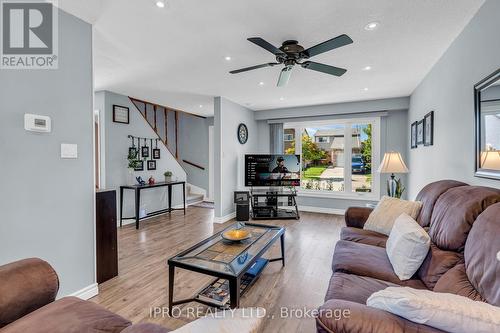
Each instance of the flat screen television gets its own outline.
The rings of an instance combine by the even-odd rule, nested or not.
[[[263,186],[267,187],[274,186],[300,186],[300,155],[273,154],[273,155],[256,154],[245,155],[245,186],[250,187],[256,187]]]

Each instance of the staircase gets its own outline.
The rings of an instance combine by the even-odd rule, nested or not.
[[[204,200],[204,194],[200,193],[189,183],[189,176],[184,164],[186,164],[204,171],[204,167],[180,158],[181,154],[179,147],[179,118],[181,114],[205,119],[206,117],[201,116],[149,102],[131,97],[129,97],[130,100],[156,134],[162,143],[185,171],[188,176],[186,191],[186,204],[192,204],[200,202]]]

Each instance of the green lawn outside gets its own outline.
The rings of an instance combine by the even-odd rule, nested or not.
[[[309,169],[304,170],[303,174],[303,178],[316,179],[318,179],[325,169],[327,169],[327,166],[314,166],[312,167],[307,168]]]

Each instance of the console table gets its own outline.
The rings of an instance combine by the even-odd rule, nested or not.
[[[122,219],[135,219],[136,229],[139,229],[139,221],[145,218],[165,213],[170,213],[175,210],[183,210],[185,216],[186,212],[185,181],[175,181],[171,182],[158,182],[151,185],[147,184],[143,185],[130,185],[120,186],[120,227],[122,227]],[[149,189],[157,188],[159,187],[167,187],[168,193],[168,208],[149,213],[145,216],[141,218],[140,216],[140,201],[141,191]],[[123,198],[124,190],[133,190],[135,193],[135,216],[123,218]],[[172,208],[172,188],[177,185],[182,186],[183,198],[183,208]]]

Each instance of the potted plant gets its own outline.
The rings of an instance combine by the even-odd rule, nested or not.
[[[171,182],[172,180],[172,172],[170,171],[165,171],[164,173],[165,181],[167,182]]]
[[[137,157],[138,153],[134,154],[133,152],[129,152],[127,159],[128,161],[128,183],[130,184],[134,184],[134,178],[133,173],[136,168],[140,166],[140,162],[141,162]]]

